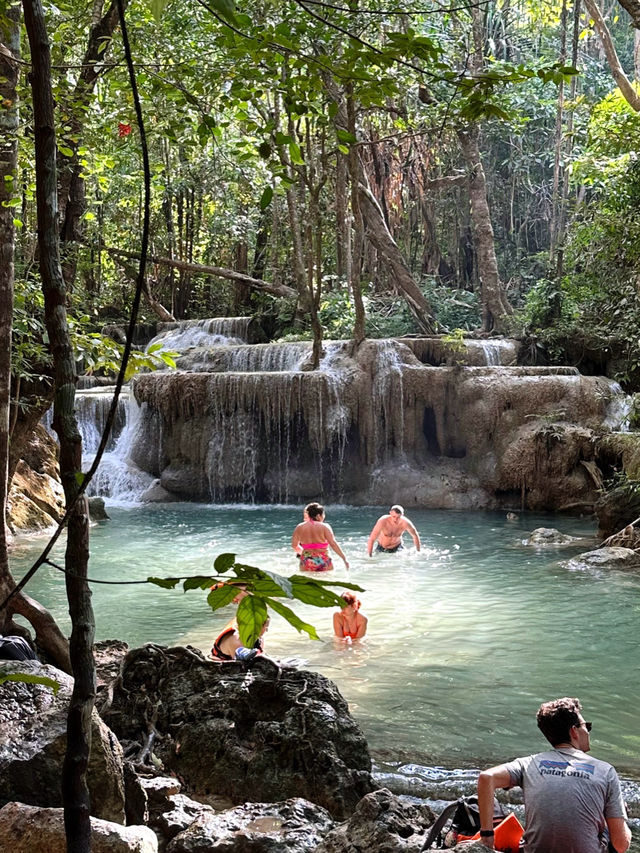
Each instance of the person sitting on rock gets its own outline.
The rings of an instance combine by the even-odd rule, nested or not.
[[[22,637],[14,635],[8,635],[4,636],[0,635],[0,660],[22,661],[27,660],[38,660],[37,655],[27,641]]]
[[[341,604],[341,611],[333,615],[333,621],[334,633],[337,638],[349,643],[353,640],[362,638],[366,634],[368,619],[360,612],[361,602],[352,592],[345,592],[341,595],[341,599],[346,603]]]
[[[263,625],[260,636],[252,648],[247,648],[241,641],[235,616],[225,626],[214,642],[211,652],[211,657],[218,661],[231,661],[235,660],[250,661],[264,650],[263,636],[268,628],[270,619],[267,619]],[[241,588],[233,600],[233,604],[238,604],[249,594],[245,589]]]

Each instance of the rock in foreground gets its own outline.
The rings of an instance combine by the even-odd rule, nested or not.
[[[65,837],[63,810],[55,808],[40,808],[11,801],[0,810],[0,851],[16,853],[66,853],[67,847]],[[158,848],[156,836],[149,828],[141,826],[125,826],[91,817],[92,841],[92,853],[157,853]]]
[[[71,677],[56,668],[33,661],[8,662],[2,662],[1,673],[25,673],[44,676],[56,681],[61,685],[56,695],[48,686],[18,682],[5,682],[0,689],[0,806],[14,799],[36,806],[62,807],[62,797],[60,783],[66,744],[67,711],[73,684]],[[94,709],[92,717],[92,748],[88,771],[88,778],[93,814],[103,819],[124,822],[124,789],[122,748]]]
[[[128,652],[120,678],[114,686],[112,702],[101,714],[122,741],[144,741],[153,725],[157,733],[153,747],[154,755],[184,782],[187,791],[196,798],[217,794],[228,798],[234,803],[279,801],[300,796],[327,809],[333,816],[341,819],[352,812],[360,798],[372,790],[371,763],[366,741],[336,686],[322,675],[289,667],[279,668],[267,659],[257,658],[249,669],[241,663],[218,664],[208,661],[196,650],[150,645]]]
[[[325,839],[316,849],[316,853],[419,853],[422,849],[427,829],[434,823],[435,815],[428,805],[417,805],[404,801],[386,789],[381,789],[364,797],[358,805],[352,817],[345,823],[328,834]]]
[[[202,814],[183,832],[174,838],[167,848],[167,853],[302,853],[314,850],[333,824],[326,810],[303,799],[293,798],[285,802],[272,804],[252,803],[215,815]]]

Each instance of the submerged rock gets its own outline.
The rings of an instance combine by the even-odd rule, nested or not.
[[[106,510],[104,498],[95,496],[88,498],[88,507],[91,520],[94,521],[109,520],[110,517]]]
[[[183,781],[187,791],[198,799],[210,795],[227,796],[232,803],[277,801],[301,795],[341,818],[350,813],[362,796],[372,790],[371,763],[366,741],[336,686],[322,675],[289,667],[280,668],[267,658],[257,658],[249,669],[241,663],[218,664],[208,661],[196,650],[150,645],[130,651],[125,659],[120,677],[114,686],[111,704],[102,711],[104,718],[121,739],[131,741],[147,739],[151,722],[157,734],[153,747],[154,757]]]
[[[620,547],[604,547],[580,555],[567,563],[567,568],[574,570],[597,569],[640,569],[640,553],[632,549]]]
[[[293,798],[281,803],[252,803],[218,814],[202,814],[183,832],[176,836],[167,848],[167,853],[304,853],[318,849],[318,844],[333,825],[331,818],[326,810],[303,799]]]
[[[316,853],[390,853],[419,853],[422,849],[425,833],[435,820],[435,814],[428,805],[415,805],[399,798],[386,789],[381,789],[365,796],[360,802],[351,818],[339,827],[330,832],[316,849]]]
[[[45,676],[58,682],[60,686],[57,696],[49,686],[20,682],[5,682],[0,692],[0,805],[15,800],[37,806],[62,807],[60,783],[66,746],[67,713],[73,684],[71,677],[51,666],[32,661],[3,662],[0,671],[4,673],[25,673]],[[94,709],[92,716],[92,746],[88,772],[88,778],[93,814],[107,820],[124,822],[124,791],[122,747]]]
[[[554,528],[536,528],[523,544],[537,546],[535,547],[550,545],[555,546],[572,544],[576,542],[577,538],[562,533]]]
[[[0,850],[15,853],[66,853],[67,848],[65,836],[63,809],[59,808],[44,808],[31,806],[16,802],[10,802],[0,809]],[[91,817],[91,845],[92,853],[157,853],[158,847],[156,838],[151,829],[143,826],[123,826],[116,823]]]

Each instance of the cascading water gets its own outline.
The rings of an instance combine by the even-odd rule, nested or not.
[[[178,359],[179,370],[142,374],[134,379],[133,392],[139,405],[116,446],[102,464],[94,489],[102,495],[137,497],[156,479],[163,488],[154,492],[154,499],[177,497],[201,501],[286,502],[319,498],[353,503],[399,501],[416,506],[470,508],[513,507],[548,508],[593,502],[593,485],[584,472],[587,463],[596,465],[593,442],[586,431],[605,426],[619,429],[624,412],[620,387],[603,377],[584,377],[570,367],[463,366],[458,351],[454,363],[433,367],[444,339],[369,340],[355,348],[352,342],[325,342],[319,369],[310,371],[311,342],[273,344],[215,343],[219,331],[249,330],[248,318],[232,318],[227,325],[217,320],[180,325],[171,345],[188,348]],[[86,427],[87,448],[95,449],[99,428],[92,435]],[[194,336],[209,336],[207,346],[193,346]],[[506,349],[493,340],[490,351],[515,351],[515,344]],[[472,363],[477,365],[481,342],[476,342]],[[99,399],[105,392],[89,392]]]
[[[160,342],[165,350],[172,350],[182,353],[193,347],[210,347],[218,345],[242,344],[247,341],[249,326],[251,321],[251,317],[238,317],[234,318],[215,318],[193,321],[184,321],[177,323],[161,324],[159,334],[150,341],[146,349]]]

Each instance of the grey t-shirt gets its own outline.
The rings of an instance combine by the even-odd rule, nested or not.
[[[614,768],[606,762],[596,759],[577,749],[563,747],[514,760],[505,765],[511,777],[511,787],[519,786],[523,788],[525,808],[526,826],[524,837],[526,853],[604,853],[607,845],[603,838],[607,818],[627,817],[618,777]]]

